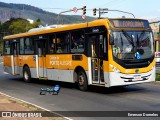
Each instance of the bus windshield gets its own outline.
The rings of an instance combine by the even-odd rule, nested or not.
[[[152,32],[146,31],[125,31],[121,30],[123,31],[113,32],[114,41],[114,45],[112,45],[112,48],[113,54],[116,58],[121,59],[127,60],[128,59],[146,59],[152,57],[154,54],[153,43],[153,39]]]

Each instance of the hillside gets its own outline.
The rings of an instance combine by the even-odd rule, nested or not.
[[[0,20],[2,23],[6,21],[11,18],[20,18],[36,20],[39,19],[41,20],[43,24],[48,24],[48,25],[52,24],[56,24],[57,22],[57,17],[58,15],[54,13],[48,12],[36,7],[30,5],[20,4],[6,3],[0,2]],[[63,23],[76,23],[81,22],[83,21],[81,17],[82,16],[74,15],[64,15],[64,16],[60,18],[62,19],[63,17]],[[90,21],[94,19],[93,17],[88,17],[87,16],[86,21]]]

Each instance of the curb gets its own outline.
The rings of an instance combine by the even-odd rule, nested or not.
[[[1,94],[8,97],[13,99],[16,100],[20,101],[27,104],[34,106],[40,109],[45,110],[45,111],[50,112],[59,116],[65,119],[69,120],[73,120],[73,119],[66,117],[65,117],[62,115],[55,112],[52,112],[52,111],[45,108],[39,106],[35,104],[33,104],[29,102],[16,98],[1,92],[0,93]]]

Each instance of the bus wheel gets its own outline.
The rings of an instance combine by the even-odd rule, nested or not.
[[[80,90],[83,91],[87,91],[88,89],[88,84],[86,74],[85,75],[84,70],[83,72],[82,70],[78,72],[77,79],[78,85]]]
[[[31,75],[30,70],[27,66],[25,67],[24,68],[23,73],[23,77],[24,81],[29,83],[30,81],[31,83]]]

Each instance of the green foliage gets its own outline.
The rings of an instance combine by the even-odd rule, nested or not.
[[[160,81],[160,73],[156,73],[156,80],[159,81]]]
[[[2,47],[3,49],[2,44],[2,40],[4,36],[14,34],[22,33],[26,32],[31,29],[34,28],[39,27],[37,26],[42,25],[41,20],[39,19],[31,24],[28,20],[21,18],[11,18],[11,19],[2,24],[1,23],[0,21],[0,53],[2,53]]]
[[[18,19],[12,18],[10,20],[5,22],[5,23],[2,24],[2,28],[4,28],[0,31],[5,31],[5,33],[12,34],[16,34],[26,32],[31,29],[34,28],[38,27],[38,26],[43,24],[41,23],[40,19],[36,19],[38,20],[36,21],[31,24],[28,20],[21,18],[16,18]]]
[[[41,22],[41,20],[39,18],[35,21],[37,22]]]
[[[40,26],[41,24],[42,26],[42,23],[40,19],[38,19],[32,24],[32,28],[36,28]]]
[[[29,21],[28,21],[24,19],[19,19],[16,21],[12,22],[10,26],[9,25],[9,30],[13,33],[11,34],[16,34],[25,32],[29,30],[31,28],[30,25]]]

